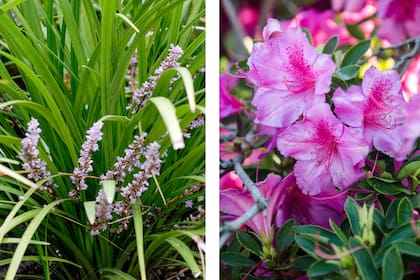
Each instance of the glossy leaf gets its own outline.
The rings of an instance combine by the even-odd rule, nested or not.
[[[386,238],[383,242],[382,246],[385,246],[393,243],[394,242],[399,241],[404,239],[408,239],[414,237],[416,234],[411,223],[401,225],[393,230]],[[417,227],[419,227],[419,223],[417,221]]]
[[[345,53],[341,66],[342,67],[349,65],[357,64],[359,60],[366,52],[369,49],[371,42],[370,40],[363,40],[365,41],[360,41],[360,42],[353,46]]]
[[[398,172],[397,179],[401,180],[419,171],[420,169],[420,161],[412,161],[402,167],[400,171]]]
[[[335,271],[337,271],[340,269],[338,265],[334,264],[328,263],[324,260],[320,260],[311,265],[308,271],[308,275],[310,278],[317,277],[325,276]]]
[[[364,40],[365,38],[364,32],[361,30],[358,24],[346,24],[347,31],[348,31],[350,35],[359,40]]]
[[[400,201],[400,199],[396,198],[398,199],[393,200],[388,207],[388,208],[385,215],[385,223],[388,228],[395,228],[397,225],[397,217],[396,212],[397,214],[398,205]]]
[[[409,222],[410,220],[413,216],[413,207],[411,203],[407,197],[404,197],[400,202],[398,205],[397,214],[397,221],[398,225],[402,225]]]
[[[365,247],[362,248],[353,253],[353,256],[359,273],[362,277],[364,279],[368,279],[373,280],[380,279],[380,276],[376,268],[373,257],[370,251]],[[355,248],[363,245],[358,240],[352,237],[351,239],[350,237],[350,247]]]
[[[330,218],[329,223],[331,228],[336,235],[341,241],[343,244],[347,244],[348,242],[347,236],[344,233],[340,228],[340,227],[336,225],[334,221],[331,219]]]
[[[405,188],[398,182],[392,182],[392,180],[389,180],[388,182],[378,178],[369,178],[367,181],[369,185],[373,187],[376,191],[382,194],[389,195],[395,195],[400,193],[404,193],[408,194],[412,193],[407,189]]]
[[[261,243],[254,237],[249,233],[241,231],[238,231],[236,235],[237,238],[242,247],[243,247],[254,254],[258,256],[260,256],[261,255],[262,247]]]
[[[351,228],[355,235],[361,235],[361,230],[359,222],[359,206],[355,200],[353,198],[349,197],[346,201],[344,207],[344,209],[348,218],[350,225]]]
[[[243,255],[237,253],[231,252],[225,252],[221,254],[221,261],[225,264],[230,266],[245,267],[250,267],[254,265],[255,265],[255,261],[254,261]]]
[[[349,65],[345,66],[336,70],[334,74],[335,76],[336,77],[340,79],[345,81],[350,80],[354,78],[358,75],[360,68],[360,66],[358,65]]]
[[[387,250],[383,259],[382,268],[382,279],[385,280],[394,280],[403,279],[404,273],[404,269],[400,253],[396,247],[392,246]]]
[[[277,252],[280,253],[286,248],[292,244],[294,240],[295,236],[295,229],[294,231],[295,224],[294,220],[288,220],[287,222],[283,224],[281,228],[278,231],[276,240]]]
[[[335,35],[329,39],[325,45],[323,49],[322,53],[327,54],[332,54],[336,48],[338,44],[338,37],[339,36]]]

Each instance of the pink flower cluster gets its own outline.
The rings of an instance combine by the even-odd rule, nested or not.
[[[406,159],[416,138],[420,136],[420,129],[418,122],[420,111],[420,98],[414,97],[407,103],[404,98],[399,74],[393,70],[382,72],[373,67],[367,70],[361,84],[353,86],[345,90],[338,88],[334,93],[331,88],[332,76],[337,68],[330,55],[317,53],[301,29],[294,27],[282,30],[280,22],[271,18],[263,31],[264,42],[255,43],[248,61],[249,70],[246,74],[247,80],[253,84],[255,88],[252,104],[255,108],[255,122],[263,129],[270,132],[272,139],[267,145],[275,145],[282,155],[296,159],[293,173],[283,179],[276,175],[270,174],[266,180],[257,184],[264,197],[270,200],[266,217],[259,215],[246,224],[258,234],[261,230],[268,238],[274,220],[278,227],[289,218],[294,218],[298,224],[310,223],[328,226],[328,217],[339,222],[342,212],[346,190],[366,176],[365,163],[368,153],[374,149],[401,161]],[[231,176],[221,181],[231,187],[221,185],[221,211],[227,215],[227,219],[241,216],[254,202],[248,190],[242,190],[239,179]],[[332,94],[332,99],[327,104],[326,93]]]

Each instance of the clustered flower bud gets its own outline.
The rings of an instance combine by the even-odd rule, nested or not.
[[[142,87],[134,90],[131,103],[127,106],[127,110],[131,110],[132,115],[136,114],[139,110],[145,106],[147,99],[151,97],[159,79],[164,71],[171,68],[178,67],[180,65],[178,61],[183,54],[183,50],[179,46],[175,46],[171,44],[168,55],[161,63],[158,69],[154,70],[154,75],[150,76],[149,79],[142,84]]]
[[[183,133],[183,136],[186,138],[190,138],[191,136],[191,132],[195,129],[200,127],[204,125],[204,114],[200,114],[190,123]]]
[[[144,143],[147,133],[143,133],[143,134],[139,136],[135,136],[134,140],[125,151],[124,157],[117,157],[117,161],[114,165],[113,169],[107,171],[106,175],[101,176],[101,180],[114,180],[117,182],[123,182],[126,176],[126,172],[132,173],[133,167],[140,167],[140,158],[143,152],[144,148]]]
[[[111,204],[108,203],[102,189],[99,193],[97,199],[96,215],[97,219],[91,227],[91,234],[95,235],[107,228],[107,221],[114,219],[112,214],[118,217],[118,227],[110,230],[118,233],[128,228],[128,224],[130,220],[132,212],[132,204],[141,197],[142,193],[146,191],[149,185],[148,179],[159,174],[162,162],[159,150],[160,146],[157,142],[153,142],[144,147],[144,143],[146,135],[148,134],[144,133],[140,136],[136,136],[134,140],[125,151],[124,157],[118,157],[113,169],[109,170],[106,175],[101,175],[101,180],[114,180],[117,182],[123,183],[128,173],[133,173],[135,167],[138,171],[133,176],[133,180],[124,187],[120,188],[119,192],[122,198],[122,201],[116,201]]]
[[[99,149],[99,145],[97,143],[101,140],[103,135],[101,131],[104,122],[99,121],[94,123],[92,127],[87,131],[87,135],[86,140],[83,144],[80,152],[80,156],[78,160],[79,166],[74,169],[73,174],[70,178],[74,185],[74,189],[69,192],[69,197],[74,198],[79,198],[79,194],[81,190],[87,190],[88,186],[85,181],[87,177],[89,172],[93,171],[92,165],[93,161],[91,155],[91,154]]]
[[[95,223],[91,225],[91,235],[98,235],[100,231],[102,231],[106,229],[107,225],[106,226],[106,221],[112,220],[112,218],[113,204],[108,204],[107,201],[105,193],[103,189],[99,189],[98,195],[96,199],[97,204],[96,205],[96,215],[95,213],[96,218]]]
[[[39,151],[37,147],[39,141],[41,130],[39,127],[39,123],[37,119],[32,118],[28,124],[28,128],[26,134],[25,132],[26,137],[21,141],[22,145],[22,150],[19,156],[23,163],[23,168],[28,171],[29,171],[28,178],[33,179],[36,181],[40,181],[52,175],[46,168],[46,162],[39,158]],[[54,195],[54,189],[58,187],[58,185],[53,183],[53,180],[50,178],[44,182],[41,187],[41,190],[47,191],[50,194]]]

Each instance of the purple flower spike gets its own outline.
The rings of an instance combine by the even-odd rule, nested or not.
[[[102,134],[101,130],[104,123],[100,121],[95,123],[94,123],[92,127],[87,131],[87,135],[86,140],[83,144],[80,152],[80,156],[78,160],[79,166],[74,169],[73,174],[70,178],[74,185],[74,189],[69,192],[69,197],[78,199],[80,190],[85,190],[89,187],[85,182],[89,172],[93,171],[92,165],[93,161],[90,153],[97,151],[99,147],[97,143],[102,139]]]
[[[154,71],[154,75],[149,77],[149,79],[143,83],[141,88],[134,90],[131,103],[127,106],[127,110],[131,110],[132,115],[136,114],[139,110],[145,106],[147,99],[151,97],[159,79],[163,72],[168,69],[181,66],[178,61],[183,55],[183,50],[179,46],[171,44],[170,47],[168,56],[161,62],[159,68]]]
[[[26,137],[21,141],[22,145],[22,150],[19,156],[23,163],[23,168],[28,171],[29,171],[28,178],[33,179],[36,181],[39,181],[48,177],[52,175],[46,168],[46,162],[39,158],[39,151],[37,147],[40,137],[41,129],[39,128],[39,124],[38,119],[32,118],[28,124],[28,128],[26,134],[25,132]],[[48,179],[41,187],[41,190],[44,190],[51,194],[54,194],[54,189],[58,187],[58,185],[54,184],[52,179]]]
[[[332,113],[328,104],[317,104],[316,106],[307,111],[306,119],[297,122],[280,133],[277,140],[277,147],[283,155],[293,157],[297,160],[294,171],[298,185],[304,194],[315,195],[325,191],[329,191],[335,187],[344,188],[349,187],[364,176],[361,168],[368,153],[368,143],[364,140],[360,129],[350,128],[343,125]]]

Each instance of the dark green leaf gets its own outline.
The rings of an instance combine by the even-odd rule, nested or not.
[[[385,245],[381,246],[375,257],[375,262],[377,266],[381,266],[382,265],[385,254],[387,251],[391,246],[395,246],[399,251],[402,254],[408,255],[416,257],[420,257],[420,246],[416,244],[416,242],[410,239],[405,238],[407,239],[401,239],[394,241],[390,243],[386,243]]]
[[[358,270],[361,275],[363,279],[367,279],[371,280],[380,279],[380,277],[375,265],[373,257],[370,251],[365,247],[362,248],[353,253],[354,259],[356,263]],[[351,239],[350,237],[350,246],[353,248],[363,245],[358,240],[352,237]]]
[[[402,225],[403,224],[408,223],[413,216],[413,207],[411,203],[407,197],[404,197],[400,202],[398,205],[397,216],[397,221],[398,225]]]
[[[397,248],[393,246],[391,246],[387,251],[383,259],[382,267],[383,271],[382,278],[384,280],[394,280],[403,279],[404,271],[403,265],[402,261],[401,256]]]
[[[385,223],[388,228],[393,228],[397,227],[397,212],[398,206],[400,199],[396,198],[398,199],[393,200],[388,207],[385,217]]]
[[[401,183],[397,182],[390,182],[390,180],[384,179],[380,179],[377,177],[372,177],[367,180],[370,186],[371,186],[378,192],[382,194],[389,195],[395,195],[400,193],[404,193],[408,194],[412,193],[407,189],[403,187],[402,187]]]
[[[305,256],[299,257],[295,260],[293,264],[293,268],[298,269],[305,270],[309,269],[310,266],[316,261],[313,257],[306,255]]]
[[[339,78],[340,79],[345,81],[350,80],[354,78],[358,75],[360,67],[359,65],[348,65],[341,68],[337,69],[335,73],[334,72],[334,76]]]
[[[295,236],[295,229],[294,231],[295,224],[294,220],[289,220],[284,224],[282,226],[277,233],[276,244],[277,248],[277,252],[280,253],[287,247],[291,245],[294,240]]]
[[[352,230],[355,235],[361,235],[361,230],[359,222],[359,215],[358,211],[360,207],[357,203],[353,198],[349,197],[346,201],[344,207],[344,209],[348,218],[350,225],[350,226]]]
[[[417,243],[412,240],[409,240],[405,239],[397,242],[393,243],[393,246],[397,247],[401,253],[402,254],[410,255],[411,256],[420,257],[420,247]]]
[[[322,53],[327,54],[332,54],[336,48],[338,43],[338,36],[336,35],[332,37],[327,41],[327,42],[324,47]]]
[[[375,192],[368,192],[364,193],[356,193],[354,197],[356,200],[360,201],[364,201],[370,198],[377,193]]]
[[[255,265],[255,261],[254,261],[243,255],[237,253],[231,252],[225,252],[221,254],[221,262],[225,263],[225,264],[230,266],[245,267],[250,267],[254,265]]]
[[[332,83],[331,87],[334,89],[339,88],[339,87],[343,89],[344,90],[345,90],[349,87],[347,83],[343,80],[338,77],[334,76],[332,78]]]
[[[416,173],[420,168],[420,161],[413,161],[403,166],[399,172],[398,171],[397,179],[400,180],[409,176],[412,174]]]
[[[295,241],[298,246],[308,254],[313,257],[317,259],[319,259],[319,257],[314,253],[315,247],[314,242],[306,237],[305,237],[297,235],[295,237]]]
[[[374,223],[382,233],[384,233],[386,229],[385,228],[385,218],[383,214],[378,210],[376,209],[374,209],[374,214],[373,219]]]
[[[353,46],[345,53],[341,66],[342,67],[349,65],[356,64],[369,48],[372,41],[368,40],[364,40]]]
[[[260,241],[255,238],[250,234],[246,232],[240,231],[238,231],[236,235],[239,242],[244,248],[256,255],[259,256],[261,255],[262,247]]]
[[[306,28],[302,27],[301,28],[302,30],[305,34],[309,42],[312,46],[314,45],[313,42],[310,30]]]
[[[396,241],[399,241],[403,239],[408,239],[414,237],[416,234],[413,228],[413,224],[408,223],[400,226],[394,229],[387,237],[384,241],[382,245],[383,246],[385,246],[392,243]],[[417,228],[419,225],[419,223],[417,223]]]
[[[343,244],[347,244],[348,242],[348,240],[346,236],[342,230],[338,227],[332,219],[330,219],[329,222],[331,228],[339,239],[341,240]]]
[[[355,38],[359,40],[364,40],[365,38],[364,32],[360,29],[359,25],[355,24],[347,24],[346,27],[350,35]]]
[[[320,260],[313,264],[312,264],[308,271],[308,275],[310,278],[324,276],[332,272],[340,270],[339,269],[339,268],[336,264],[326,263],[326,261],[324,260]]]
[[[339,238],[332,232],[321,227],[312,225],[298,225],[300,226],[295,226],[295,232],[299,234],[309,236],[314,239],[317,239],[318,242],[322,244],[328,244],[333,243],[338,246],[342,246],[343,245]]]

